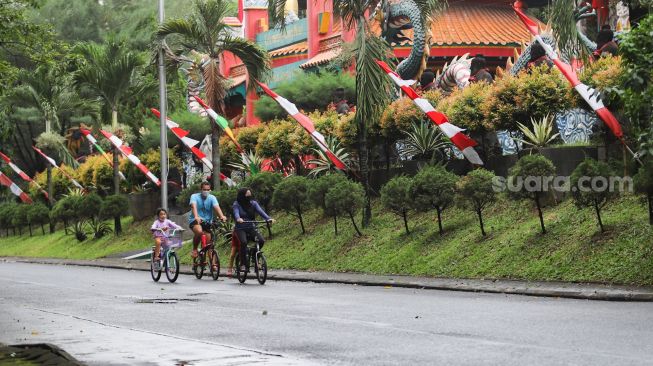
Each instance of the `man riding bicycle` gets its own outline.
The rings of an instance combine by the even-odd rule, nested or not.
[[[241,188],[237,194],[237,199],[232,206],[235,219],[236,219],[235,234],[240,244],[239,253],[242,272],[246,271],[245,260],[247,248],[247,243],[250,238],[259,242],[261,249],[264,244],[264,239],[260,233],[256,228],[255,224],[250,222],[255,220],[256,212],[266,221],[273,223],[275,220],[268,216],[260,206],[257,201],[253,200],[251,191],[247,188]],[[233,261],[232,257],[229,264],[229,270],[231,269]]]
[[[214,195],[210,194],[211,189],[209,182],[205,181],[200,184],[201,192],[193,194],[190,199],[191,213],[189,220],[189,228],[194,232],[192,257],[195,258],[199,255],[197,249],[203,234],[206,234],[207,242],[211,240],[210,227],[213,220],[214,212],[219,216],[220,220],[225,221],[227,220],[220,207],[217,199]]]

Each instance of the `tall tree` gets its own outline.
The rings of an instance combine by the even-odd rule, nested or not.
[[[252,80],[262,80],[269,71],[269,57],[267,52],[251,41],[235,36],[231,27],[223,22],[223,18],[230,15],[231,3],[227,0],[194,0],[192,13],[189,17],[172,19],[165,22],[160,26],[157,34],[162,39],[172,35],[178,35],[181,39],[180,45],[184,52],[196,51],[207,55],[205,62],[201,62],[198,66],[202,73],[205,85],[205,91],[208,105],[219,114],[224,115],[225,108],[224,101],[227,91],[224,77],[219,70],[220,56],[226,52],[230,52],[241,60],[246,68],[248,76],[248,87],[253,88],[255,84]],[[213,170],[212,174],[213,186],[216,191],[219,187],[220,165],[219,141],[220,131],[216,123],[212,123],[212,134],[211,138]]]
[[[78,86],[84,86],[89,88],[103,100],[111,111],[112,125],[115,129],[118,125],[118,109],[132,93],[138,81],[137,75],[140,66],[144,65],[144,60],[140,55],[129,50],[123,41],[110,40],[103,45],[93,43],[79,44],[76,49],[81,55],[83,60],[81,65],[75,74],[74,79]],[[119,170],[118,152],[114,147],[113,156],[114,184],[114,194],[119,194],[119,185],[120,181]]]

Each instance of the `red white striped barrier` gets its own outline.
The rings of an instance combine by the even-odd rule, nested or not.
[[[415,80],[404,80],[389,67],[385,62],[377,60],[377,63],[402,90],[429,118],[433,123],[437,125],[440,129],[452,142],[472,164],[479,165],[483,165],[483,162],[474,148],[478,143],[461,132],[464,130],[450,123],[446,115],[435,110],[428,100],[421,98],[411,86]]]
[[[142,172],[145,174],[148,179],[158,186],[162,185],[161,184],[160,180],[140,161],[138,157],[133,154],[132,149],[124,145],[121,139],[107,131],[100,130],[103,135],[131,162]]]
[[[9,188],[12,193],[20,198],[23,203],[32,203],[32,201],[30,197],[25,193],[8,177],[1,172],[0,173],[0,184]]]
[[[341,160],[337,158],[335,154],[328,149],[324,136],[315,129],[314,124],[310,118],[302,113],[297,109],[296,105],[272,91],[266,84],[256,81],[263,90],[267,94],[272,98],[289,114],[307,131],[318,146],[328,157],[337,168],[344,171],[347,167]]]
[[[43,193],[47,200],[48,198],[49,200],[49,196],[47,192],[35,181],[24,172],[17,166],[13,163],[9,157],[1,152],[0,153],[0,158],[2,158],[14,171],[16,173],[24,180],[30,183],[32,183]]]
[[[55,160],[43,153],[41,150],[34,146],[32,146],[34,150],[38,153],[45,159],[46,159],[51,166],[57,169],[65,176],[78,188],[83,190],[85,188],[71,176],[58,166]]]

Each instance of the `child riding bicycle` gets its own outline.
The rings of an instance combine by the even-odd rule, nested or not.
[[[155,242],[155,248],[153,260],[155,264],[155,269],[158,270],[160,265],[160,252],[162,241],[166,239],[166,234],[170,229],[177,230],[182,230],[181,226],[168,219],[167,220],[168,211],[162,208],[158,208],[156,211],[157,218],[152,225],[150,230],[152,231]]]
[[[234,233],[234,238],[232,241],[232,251],[229,262],[227,275],[231,276],[236,249],[233,244],[239,245],[240,262],[243,272],[245,269],[245,259],[247,248],[247,243],[249,238],[255,238],[259,243],[261,248],[265,241],[261,234],[256,228],[255,224],[250,222],[254,220],[257,213],[267,221],[274,222],[260,206],[257,201],[253,200],[251,190],[247,188],[241,188],[237,194],[237,199],[232,206],[234,215],[236,222]]]

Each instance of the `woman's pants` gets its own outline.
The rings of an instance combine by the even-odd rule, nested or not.
[[[240,243],[239,257],[241,265],[246,265],[246,256],[247,246],[248,240],[257,240],[261,249],[263,246],[265,241],[263,237],[258,230],[252,228],[247,229],[236,229],[236,234]]]

